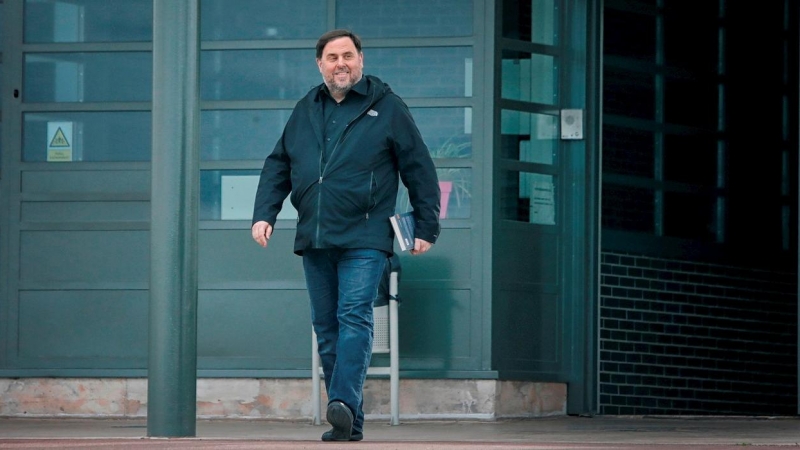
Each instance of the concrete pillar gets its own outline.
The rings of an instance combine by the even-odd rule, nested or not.
[[[199,0],[154,0],[153,48],[152,155],[151,205],[151,244],[147,435],[157,437],[188,437],[196,435],[197,264],[199,168]]]

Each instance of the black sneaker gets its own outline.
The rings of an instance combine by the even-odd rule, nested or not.
[[[353,414],[347,405],[340,401],[333,401],[328,405],[326,417],[328,422],[333,428],[329,431],[323,434],[322,440],[329,441],[350,441],[353,436],[352,430],[353,420]]]
[[[334,439],[334,428],[322,434],[321,441],[335,441],[338,439]],[[349,441],[359,441],[363,440],[363,432],[353,430],[350,437]]]

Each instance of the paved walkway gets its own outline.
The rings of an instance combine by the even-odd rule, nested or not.
[[[604,417],[591,418],[565,417],[487,422],[459,421],[405,421],[398,426],[390,426],[383,422],[366,422],[364,442],[328,443],[319,441],[319,435],[328,428],[307,423],[257,420],[197,420],[197,437],[185,438],[148,438],[146,420],[0,418],[0,449],[136,450],[153,449],[212,449],[235,450],[268,449],[281,450],[320,449],[430,450],[471,449],[501,450],[540,449],[554,450],[561,449],[675,450],[679,449],[738,450],[751,446],[759,450],[800,448],[800,418],[640,417]]]

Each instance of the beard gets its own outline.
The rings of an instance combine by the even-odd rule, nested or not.
[[[348,93],[349,91],[360,79],[356,80],[352,76],[348,76],[347,80],[343,82],[337,82],[335,74],[328,78],[323,75],[323,80],[325,84],[329,90],[332,94],[339,94],[344,95]]]

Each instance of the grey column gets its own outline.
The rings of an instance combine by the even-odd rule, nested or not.
[[[153,53],[152,145],[150,285],[147,435],[157,437],[184,437],[196,435],[197,265],[199,167],[199,0],[154,0]]]

